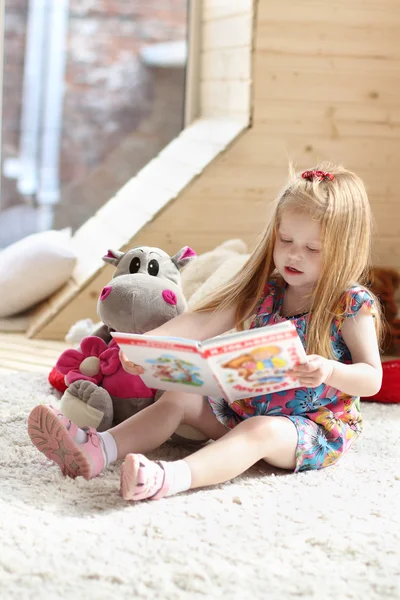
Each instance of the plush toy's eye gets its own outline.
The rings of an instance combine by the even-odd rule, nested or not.
[[[134,257],[130,263],[129,270],[131,274],[137,273],[139,271],[141,264],[139,257]]]
[[[150,261],[148,267],[148,271],[149,275],[156,276],[158,275],[159,271],[159,264],[157,260],[154,259]]]

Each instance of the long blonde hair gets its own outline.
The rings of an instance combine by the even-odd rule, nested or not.
[[[216,290],[212,296],[192,310],[200,312],[220,310],[236,304],[236,329],[243,329],[245,320],[253,313],[261,297],[267,280],[272,276],[281,277],[275,271],[273,253],[278,228],[284,211],[291,210],[308,214],[320,224],[322,241],[322,265],[320,277],[311,295],[310,302],[311,317],[307,327],[307,353],[319,354],[328,358],[334,358],[330,337],[333,318],[343,318],[349,306],[343,306],[345,292],[354,285],[366,285],[371,265],[372,214],[364,184],[358,176],[342,167],[327,163],[321,163],[314,170],[327,171],[335,177],[331,180],[314,178],[310,181],[304,178],[291,167],[288,182],[272,206],[272,216],[249,259],[239,272],[224,286]],[[382,334],[382,320],[379,303],[375,297],[375,320],[378,342]]]

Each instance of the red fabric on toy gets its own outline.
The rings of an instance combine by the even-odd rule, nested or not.
[[[382,363],[383,371],[383,377],[381,389],[376,395],[360,399],[366,401],[373,401],[385,403],[400,403],[400,360],[391,360]]]
[[[53,367],[48,377],[48,380],[51,385],[57,390],[62,393],[64,393],[67,388],[67,386],[65,382],[64,375],[59,372],[56,368],[57,367]]]

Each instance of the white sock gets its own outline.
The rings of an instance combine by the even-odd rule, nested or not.
[[[105,467],[113,463],[117,460],[117,448],[115,440],[112,435],[107,431],[105,432],[97,432],[97,434],[100,439],[102,446],[103,453],[105,461]],[[78,444],[82,444],[86,443],[88,438],[87,433],[84,429],[78,428],[75,436],[75,440]]]
[[[103,446],[103,450],[105,455],[105,462],[107,466],[113,463],[117,460],[117,456],[118,454],[116,442],[111,433],[106,431],[104,432],[97,432],[97,436],[98,435]]]
[[[75,440],[78,444],[81,444],[86,443],[88,437],[86,432],[82,429],[78,428],[76,433]]]
[[[190,489],[192,478],[190,468],[187,462],[183,460],[177,460],[179,461],[167,462],[163,462],[163,466],[166,473],[167,480],[170,485],[170,488],[166,496],[170,496]]]

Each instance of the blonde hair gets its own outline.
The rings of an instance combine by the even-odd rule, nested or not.
[[[314,169],[327,172],[334,176],[333,180],[315,178],[310,181],[294,171],[291,165],[287,184],[274,202],[272,217],[249,259],[238,273],[224,286],[216,290],[212,296],[193,310],[200,312],[223,309],[236,304],[236,326],[239,330],[244,328],[244,322],[254,311],[262,296],[266,281],[273,276],[279,281],[280,277],[275,271],[273,254],[278,228],[284,211],[289,210],[307,214],[320,223],[322,242],[322,264],[320,277],[311,295],[310,302],[311,317],[307,326],[307,353],[319,354],[328,358],[334,358],[330,337],[333,318],[343,319],[349,307],[343,305],[345,292],[354,285],[365,286],[369,276],[371,254],[372,218],[369,202],[363,181],[355,174],[342,167],[323,162]],[[375,297],[375,320],[378,342],[382,334],[382,320],[379,303]]]

